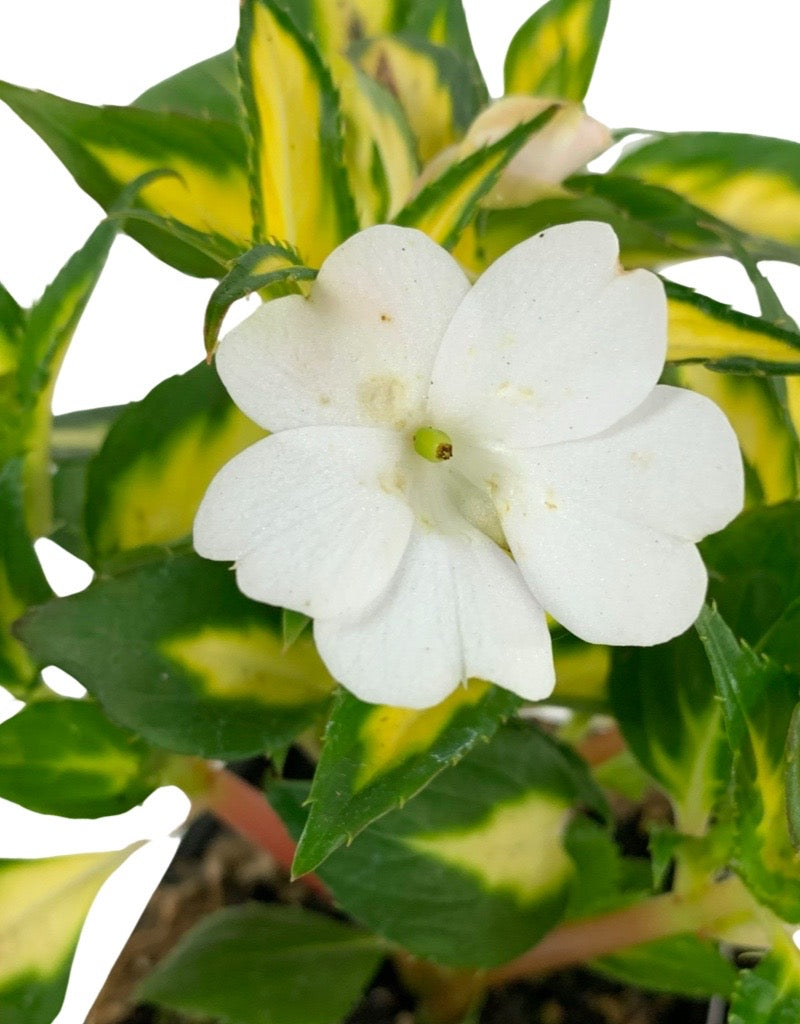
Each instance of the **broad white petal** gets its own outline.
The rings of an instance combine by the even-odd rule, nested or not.
[[[254,599],[313,615],[357,614],[387,587],[408,543],[413,515],[403,493],[399,469],[402,439],[388,430],[349,427],[310,427],[274,434],[240,453],[217,474],[202,501],[195,520],[194,539],[196,551],[209,558],[235,560],[239,589]]]
[[[602,510],[602,506],[563,496],[557,501],[543,500],[539,492],[519,486],[501,491],[499,510],[509,546],[530,589],[543,607],[569,630],[588,642],[619,645],[651,645],[666,641],[686,630],[699,614],[707,587],[707,573],[694,544],[619,518]]]
[[[444,534],[417,527],[393,582],[381,598],[358,619],[317,619],[313,627],[320,655],[335,678],[364,701],[421,709],[439,703],[460,683],[471,677],[485,678],[530,699],[543,699],[553,690],[554,674],[550,640],[543,612],[526,587],[515,564],[499,548],[476,530],[459,535]]]
[[[600,432],[639,406],[658,380],[666,354],[666,302],[662,285],[654,275],[641,269],[623,274],[618,263],[618,242],[610,226],[593,222],[579,222],[551,228],[506,252],[478,279],[453,316],[435,363],[429,397],[429,419],[440,428],[488,444],[527,447],[583,437]]]
[[[689,390],[659,385],[632,414],[599,435],[577,441],[536,448],[519,455],[519,463],[528,501],[538,501],[544,508],[577,502],[586,507],[596,506],[609,515],[684,539],[696,541],[728,524],[742,509],[744,491],[743,468],[736,435],[722,411],[710,400]]]
[[[381,224],[350,237],[326,259],[307,299],[296,295],[267,302],[222,340],[216,357],[219,374],[237,405],[253,420],[272,431],[313,424],[383,425],[397,428],[418,426],[434,360],[450,318],[469,287],[466,276],[450,255],[420,231]]]

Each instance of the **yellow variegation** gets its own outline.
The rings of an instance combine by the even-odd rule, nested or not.
[[[740,361],[750,364],[772,365],[783,371],[790,369],[800,371],[800,336],[771,326],[767,321],[736,312],[722,304],[698,294],[687,288],[678,288],[668,283],[668,360],[676,362],[691,361]]]
[[[321,48],[326,54],[341,53],[353,44],[363,39],[391,32],[398,27],[398,18],[402,3],[397,0],[311,0],[315,33]]]
[[[252,136],[251,167],[257,241],[272,235],[297,247],[306,265],[317,268],[327,254],[358,227],[343,165],[341,131],[336,93],[330,75],[310,40],[302,35],[282,8],[271,0],[246,0],[243,6],[239,37],[237,41],[244,103]]]
[[[4,999],[3,993],[13,988],[18,991],[23,985],[51,984],[63,976],[64,988],[69,964],[85,917],[101,885],[136,847],[132,847],[122,851],[85,854],[40,860],[0,862],[0,1007]]]
[[[335,683],[323,665],[309,635],[299,637],[288,650],[284,649],[282,636],[275,631],[250,623],[232,629],[219,624],[200,627],[198,632],[165,639],[160,646],[161,652],[199,681],[206,696],[227,700],[254,700],[261,703],[288,708],[322,702],[333,690]]]
[[[187,420],[181,429],[166,436],[162,445],[153,450],[141,450],[134,462],[121,469],[109,487],[107,500],[93,536],[95,548],[101,555],[124,551],[147,545],[164,545],[188,536],[201,498],[216,472],[237,453],[264,436],[264,432],[230,403],[223,417],[198,415]]]
[[[362,754],[353,786],[354,794],[412,757],[422,754],[434,747],[437,739],[448,725],[457,711],[466,706],[474,706],[484,697],[490,688],[490,684],[474,678],[465,686],[455,691],[441,703],[431,708],[420,711],[379,705],[371,709],[359,728],[359,740],[362,747]]]
[[[483,820],[456,830],[407,836],[403,841],[415,851],[472,875],[486,891],[509,895],[521,905],[531,905],[564,887],[574,874],[574,865],[562,846],[562,834],[571,812],[571,802],[534,790],[512,802],[496,804]]]
[[[601,704],[606,701],[608,679],[611,663],[611,654],[609,648],[577,641],[562,645],[556,640],[554,644],[554,654],[556,674],[556,686],[552,699],[553,703],[580,704]]]
[[[723,409],[734,427],[747,465],[757,480],[757,493],[749,493],[749,499],[771,504],[795,498],[797,494],[797,442],[770,381],[759,377],[716,373],[698,365],[684,365],[677,368],[677,382],[711,398]]]
[[[114,181],[121,187],[150,171],[166,166],[175,173],[161,177],[144,187],[140,193],[141,203],[157,215],[173,219],[202,234],[218,235],[231,241],[241,248],[246,248],[252,236],[252,217],[246,171],[245,167],[229,163],[214,167],[190,160],[180,152],[146,155],[103,142],[87,143],[86,148]]]
[[[525,93],[578,101],[584,98],[591,76],[608,14],[608,0],[551,0],[535,12],[518,31],[510,45],[505,64],[505,94]]]
[[[369,40],[358,52],[359,63],[372,78],[386,88],[396,97],[404,111],[417,144],[417,152],[421,162],[426,163],[442,150],[456,142],[462,133],[455,110],[456,97],[443,75],[443,67],[434,48],[413,42],[407,39],[394,37]]]

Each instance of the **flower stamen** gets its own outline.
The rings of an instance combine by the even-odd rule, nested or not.
[[[416,431],[413,437],[414,450],[422,457],[431,462],[440,462],[449,460],[454,452],[451,439],[444,431],[431,427],[422,427]]]

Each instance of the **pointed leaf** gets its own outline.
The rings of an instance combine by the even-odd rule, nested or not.
[[[144,981],[138,990],[139,999],[193,1016],[211,1017],[232,1024],[330,1024],[343,1018],[358,999],[383,956],[382,944],[374,937],[328,917],[294,906],[266,906],[248,904],[219,910],[194,927]]]
[[[154,181],[141,191],[138,203],[153,216],[153,224],[131,223],[127,230],[160,258],[186,272],[202,276],[219,276],[226,261],[250,246],[252,222],[246,170],[246,153],[242,129],[229,122],[129,107],[94,107],[0,82],[0,97],[49,145],[83,189],[108,211],[124,187],[149,171],[167,169],[175,172]],[[177,241],[170,236],[172,221],[180,228]]]
[[[23,695],[36,678],[35,666],[22,646],[11,634],[10,626],[32,604],[47,600],[51,594],[25,525],[22,489],[22,477],[23,469],[21,460],[14,460],[0,467],[0,600],[0,685],[18,695]]]
[[[786,672],[738,642],[717,611],[706,607],[698,619],[697,631],[705,647],[721,700],[728,740],[735,754],[736,868],[755,897],[787,921],[800,920],[800,868],[788,827],[786,781],[788,767],[786,750],[789,722],[800,697],[800,677]]]
[[[515,34],[507,53],[504,72],[506,94],[531,94],[582,102],[587,92],[608,18],[609,0],[549,0],[534,13]]]
[[[243,119],[238,92],[238,82],[234,50],[229,49],[181,71],[145,91],[130,106],[158,112],[172,112],[241,124]]]
[[[778,327],[764,319],[742,313],[684,286],[665,280],[664,284],[668,299],[669,327],[668,361],[702,361],[714,369],[744,372],[784,374],[800,372],[800,334],[793,330]]]
[[[748,503],[753,504],[773,504],[793,498],[797,492],[797,442],[773,379],[711,372],[702,366],[685,364],[675,368],[673,382],[706,395],[722,408],[734,427],[741,445],[744,460]]]
[[[83,592],[33,609],[18,626],[19,634],[41,665],[55,664],[74,676],[90,690],[113,721],[140,734],[152,744],[181,753],[217,758],[243,757],[285,745],[326,710],[334,684],[317,655],[310,636],[301,636],[286,653],[283,649],[280,610],[251,601],[240,594],[228,566],[187,555],[137,567],[115,578],[99,579]]]
[[[17,366],[17,352],[24,329],[25,319],[26,314],[6,288],[0,282],[0,378],[9,373]]]
[[[364,39],[396,31],[400,26],[406,4],[405,0],[311,0],[311,31],[330,64],[330,55],[345,53],[350,46]]]
[[[157,772],[163,757],[154,754],[143,740],[109,722],[97,705],[87,701],[55,700],[29,705],[0,725],[0,796],[40,813],[72,817],[91,818],[121,813],[142,802],[159,784]]]
[[[101,885],[135,848],[122,851],[84,854],[40,860],[0,861],[0,1002],[3,1024],[50,1024],[60,1008],[66,987],[73,954],[84,919]]]
[[[407,805],[374,823],[347,848],[331,855],[318,871],[343,908],[374,931],[421,957],[452,967],[487,967],[508,961],[532,945],[563,916],[576,869],[561,840],[576,803],[603,814],[606,806],[583,764],[572,754],[535,728],[512,722],[499,730],[489,743],[478,743],[456,766],[441,773]],[[304,815],[297,787],[284,783],[270,790],[271,799],[290,827],[300,829]]]
[[[420,36],[435,45],[455,52],[469,66],[471,82],[471,92],[476,96],[478,108],[484,106],[490,97],[474,51],[462,0],[407,0],[407,14],[402,28],[411,36]]]
[[[259,290],[264,298],[272,298],[302,290],[299,282],[313,280],[316,276],[317,271],[304,266],[297,252],[289,246],[275,242],[269,242],[255,247],[235,260],[230,271],[221,281],[212,294],[206,309],[204,328],[206,351],[210,354],[215,351],[222,322],[228,310],[234,302]]]
[[[469,65],[456,52],[404,34],[366,40],[353,49],[353,56],[367,73],[396,97],[402,108],[415,138],[419,159],[425,164],[442,150],[458,141],[478,112],[485,97],[482,92],[476,95]]]
[[[410,799],[443,769],[461,759],[479,740],[488,740],[500,725],[521,703],[516,696],[482,681],[473,680],[436,707],[421,711],[365,704],[342,690],[331,714],[322,754],[311,790],[309,819],[300,841],[292,870],[299,875],[312,870],[344,842],[348,842],[371,822]]]
[[[213,368],[203,363],[182,375],[165,380],[140,402],[132,403],[115,421],[99,453],[91,462],[88,470],[86,527],[88,537],[96,558],[103,559],[143,546],[160,546],[188,539],[197,506],[216,471],[233,456],[264,434],[234,406]]]
[[[243,99],[251,140],[251,183],[257,242],[275,236],[298,248],[304,263],[315,268],[337,244],[359,228],[343,162],[342,138],[337,93],[329,73],[310,39],[302,34],[276,0],[244,0],[237,45]]]
[[[610,684],[611,705],[625,739],[641,764],[672,798],[678,828],[686,834],[703,835],[718,800],[726,790],[730,778],[731,754],[722,726],[722,711],[702,647],[694,634],[688,633],[668,643],[650,648],[616,649]]]
[[[513,157],[553,116],[557,108],[551,107],[530,121],[520,124],[497,142],[473,153],[451,166],[441,175],[425,187],[395,218],[395,223],[420,229],[445,248],[452,248],[467,224],[476,215],[480,201],[496,183],[503,169]]]
[[[666,187],[745,232],[792,246],[800,247],[800,142],[743,134],[704,132],[688,132],[663,135],[646,141],[624,154],[611,173],[633,177],[652,184]]]

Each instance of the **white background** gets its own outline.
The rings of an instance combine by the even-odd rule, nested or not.
[[[742,131],[800,140],[797,64],[800,6],[793,0],[613,0],[608,30],[586,105],[592,115],[612,127]],[[131,6],[100,0],[37,0],[36,4],[0,0],[0,78],[89,103],[126,103],[155,82],[232,44],[238,17],[237,0],[142,0]],[[67,357],[55,398],[56,412],[139,399],[164,376],[190,368],[202,358],[201,317],[213,283],[181,277],[126,238],[119,238]],[[38,138],[0,103],[0,280],[25,306],[36,298],[73,251],[79,248],[102,215]],[[119,847],[142,836],[164,835],[179,824],[187,805],[175,792],[162,791],[121,822],[75,823],[28,814],[0,800],[0,858]],[[125,867],[78,959],[66,1005],[56,1024],[82,1024],[102,978],[175,844],[164,840],[137,855],[138,862]],[[502,55],[516,27],[528,16],[536,0],[466,0],[476,46],[493,94],[502,92]],[[741,270],[721,260],[707,260],[673,271],[671,275],[751,312],[756,309]],[[800,317],[800,270],[766,265],[790,312]],[[59,588],[85,585],[89,577],[74,573],[60,576]],[[0,720],[13,709],[0,695]]]

